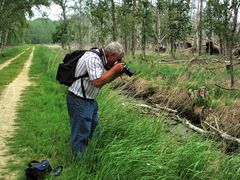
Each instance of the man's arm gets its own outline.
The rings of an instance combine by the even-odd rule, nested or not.
[[[108,71],[104,73],[100,76],[100,78],[93,80],[91,82],[95,87],[99,88],[106,84],[107,83],[108,83],[114,80],[115,79],[121,74],[125,64],[123,63],[118,63],[116,64]]]

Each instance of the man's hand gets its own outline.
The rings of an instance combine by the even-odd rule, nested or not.
[[[115,72],[114,73],[114,74],[118,74],[122,73],[123,69],[125,65],[126,64],[119,62],[121,63],[116,63],[111,69],[111,71]]]
[[[120,63],[113,64],[115,65],[108,71],[102,74],[100,78],[96,79],[91,81],[94,86],[99,88],[118,77],[118,76],[122,74],[123,69],[125,65],[125,64],[120,62]]]

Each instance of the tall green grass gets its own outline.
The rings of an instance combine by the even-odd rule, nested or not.
[[[230,78],[229,71],[228,73],[224,67],[224,64],[220,66],[221,65],[214,63],[210,63],[216,58],[215,56],[205,55],[200,58],[205,62],[195,64],[197,63],[186,63],[188,64],[179,63],[171,64],[171,58],[168,54],[164,53],[159,56],[152,54],[146,56],[146,61],[144,61],[139,58],[133,59],[129,54],[125,58],[127,62],[132,69],[136,70],[136,75],[147,80],[151,80],[153,85],[164,86],[172,86],[173,88],[178,87],[189,89],[197,89],[200,87],[205,86],[208,91],[209,103],[211,107],[215,107],[218,103],[221,104],[225,103],[226,104],[233,101],[237,98],[240,98],[240,93],[237,91],[227,91],[214,85],[217,84],[224,87],[229,87]],[[189,60],[192,58],[191,55],[186,54],[178,54],[178,60]],[[235,65],[234,70],[235,81],[240,75],[240,71],[238,69]],[[170,63],[168,64],[161,64],[162,61]],[[239,85],[239,84],[236,80],[236,89]]]
[[[216,148],[214,143],[208,140],[204,140],[196,135],[186,139],[183,139],[171,133],[165,131],[165,126],[163,122],[166,117],[161,116],[159,117],[149,115],[145,115],[131,106],[134,100],[121,96],[116,92],[114,92],[107,86],[102,90],[98,99],[99,103],[99,113],[101,121],[99,134],[96,133],[88,148],[86,155],[77,163],[73,162],[70,147],[69,122],[65,102],[65,96],[66,88],[58,84],[55,80],[55,75],[58,63],[61,59],[57,54],[43,46],[37,46],[30,73],[33,83],[24,93],[17,120],[18,126],[15,137],[10,141],[11,153],[15,153],[20,160],[16,165],[12,164],[11,167],[18,171],[18,179],[24,179],[24,169],[29,161],[33,159],[39,160],[44,159],[49,159],[53,167],[60,165],[64,165],[64,170],[62,174],[59,178],[68,180],[97,179],[109,180],[116,179],[130,180],[141,179],[220,179],[224,180],[229,179],[236,180],[240,178],[240,170],[239,165],[240,159],[240,155],[226,155]],[[55,179],[50,174],[47,179]]]
[[[12,62],[7,66],[0,70],[0,95],[1,93],[6,85],[7,85],[17,77],[17,76],[22,70],[25,62],[27,61],[32,50],[31,48],[26,51],[19,57]]]

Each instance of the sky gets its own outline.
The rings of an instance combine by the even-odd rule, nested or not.
[[[49,19],[54,20],[52,21],[57,20],[61,19],[60,18],[61,13],[62,11],[60,7],[61,6],[55,5],[57,4],[52,4],[50,7],[40,6],[40,10],[35,7],[32,8],[34,15],[31,19],[32,20],[43,17],[43,12],[47,14]]]

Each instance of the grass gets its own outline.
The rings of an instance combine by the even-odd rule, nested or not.
[[[231,155],[222,154],[221,149],[216,148],[216,143],[202,138],[196,135],[183,139],[171,133],[165,131],[164,116],[159,117],[141,114],[141,112],[133,108],[130,104],[134,102],[135,100],[120,95],[107,86],[102,90],[98,99],[99,105],[99,113],[101,121],[101,125],[99,137],[94,137],[89,146],[86,156],[78,163],[73,163],[70,148],[69,122],[65,102],[65,98],[66,88],[58,84],[55,80],[55,75],[58,63],[62,59],[55,52],[51,51],[45,47],[37,46],[35,52],[30,74],[34,83],[24,93],[22,100],[22,104],[18,112],[16,136],[10,141],[11,153],[16,154],[20,161],[15,164],[11,164],[10,169],[19,170],[18,179],[24,179],[24,170],[28,162],[34,159],[39,160],[48,159],[53,167],[63,164],[64,170],[62,174],[59,178],[69,180],[76,179],[102,179],[106,180],[117,179],[125,180],[144,179],[217,179],[228,179],[235,180],[240,179],[240,170],[239,166],[240,158],[239,154]],[[46,179],[55,179],[50,174]]]
[[[126,56],[126,60],[129,65],[132,69],[136,70],[136,75],[147,80],[151,80],[155,86],[164,86],[179,87],[187,89],[197,89],[202,86],[207,87],[210,103],[213,106],[221,105],[222,103],[231,102],[240,97],[239,91],[227,91],[214,85],[217,84],[223,87],[228,88],[230,83],[230,76],[228,72],[226,72],[224,64],[220,65],[212,62],[217,57],[206,55],[200,57],[202,61],[206,61],[199,64],[187,64],[179,63],[171,64],[171,57],[167,53],[163,53],[158,56],[153,54],[146,57],[146,61],[143,61],[139,58],[134,59],[129,55]],[[177,55],[178,59],[175,61],[186,60],[186,59],[190,60],[192,55],[182,53]],[[234,72],[235,80],[237,80],[240,75],[240,71],[238,69],[235,65]],[[159,64],[163,61],[169,62],[169,64]],[[235,89],[239,89],[239,84],[237,81]],[[216,104],[217,101],[221,103]]]
[[[14,57],[19,54],[25,50],[30,46],[27,45],[22,45],[24,46],[19,46],[11,48],[10,48],[6,50],[0,54],[0,64],[3,63],[9,59]]]
[[[5,86],[7,85],[16,78],[18,74],[22,71],[24,64],[27,60],[28,59],[30,54],[32,50],[31,48],[27,50],[21,55],[21,56],[16,59],[11,63],[7,66],[0,70],[0,94],[1,94]]]

